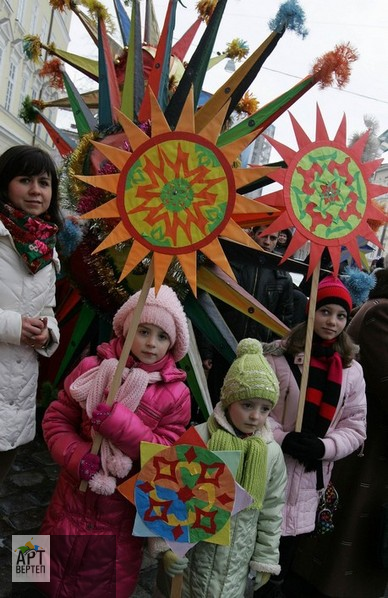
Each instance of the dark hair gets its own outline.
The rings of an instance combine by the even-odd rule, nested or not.
[[[24,175],[28,176],[39,175],[43,173],[48,173],[51,177],[52,195],[50,205],[47,211],[51,221],[56,224],[61,228],[63,224],[63,221],[59,207],[58,190],[58,176],[56,166],[50,155],[44,150],[34,146],[26,145],[12,146],[0,156],[0,209],[2,209],[4,204],[9,202],[8,191],[9,182],[16,177]]]
[[[294,356],[304,351],[306,338],[307,322],[302,322],[294,327],[283,339],[283,344],[287,352]],[[344,329],[335,340],[333,345],[333,349],[338,352],[342,359],[343,367],[345,368],[350,367],[352,361],[358,353],[358,347],[352,340],[348,333]]]
[[[376,285],[369,291],[368,299],[381,298],[388,298],[388,271],[387,267],[382,269],[376,269],[372,272],[376,279]]]

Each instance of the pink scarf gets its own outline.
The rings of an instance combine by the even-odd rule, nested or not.
[[[117,367],[118,361],[115,357],[102,360],[100,364],[81,375],[74,381],[70,387],[71,396],[85,409],[88,417],[92,418],[92,413],[98,404],[105,401]],[[95,493],[108,495],[114,493],[116,486],[116,477],[121,478],[127,476],[132,467],[132,460],[119,449],[109,440],[103,438],[101,445],[101,462],[102,468],[89,482],[90,487]],[[123,369],[122,382],[114,401],[120,402],[133,412],[135,412],[149,384],[162,381],[160,371],[148,372],[139,367],[127,367]],[[92,439],[97,434],[92,427]]]

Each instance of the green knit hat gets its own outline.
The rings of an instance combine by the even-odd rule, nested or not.
[[[236,358],[230,367],[225,377],[221,392],[221,401],[224,408],[235,402],[248,399],[260,398],[268,400],[275,406],[279,397],[279,384],[274,372],[264,356],[262,346],[258,340],[250,338],[246,338],[239,342],[236,353]]]

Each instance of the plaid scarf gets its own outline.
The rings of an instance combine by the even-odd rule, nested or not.
[[[8,204],[4,204],[4,211],[0,213],[0,219],[12,236],[16,249],[29,270],[34,274],[46,266],[50,264],[53,258],[53,252],[56,242],[56,234],[59,227],[40,218],[31,216],[24,212],[15,208]]]
[[[331,341],[324,341],[314,335],[310,361],[308,384],[306,391],[306,400],[302,425],[302,431],[314,432],[318,437],[323,438],[334,416],[339,399],[341,389],[343,368],[341,356],[333,348],[334,339]]]

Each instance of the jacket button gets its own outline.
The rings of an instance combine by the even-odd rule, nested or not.
[[[86,526],[88,530],[90,530],[94,529],[94,525],[92,524],[87,524],[87,526]]]

